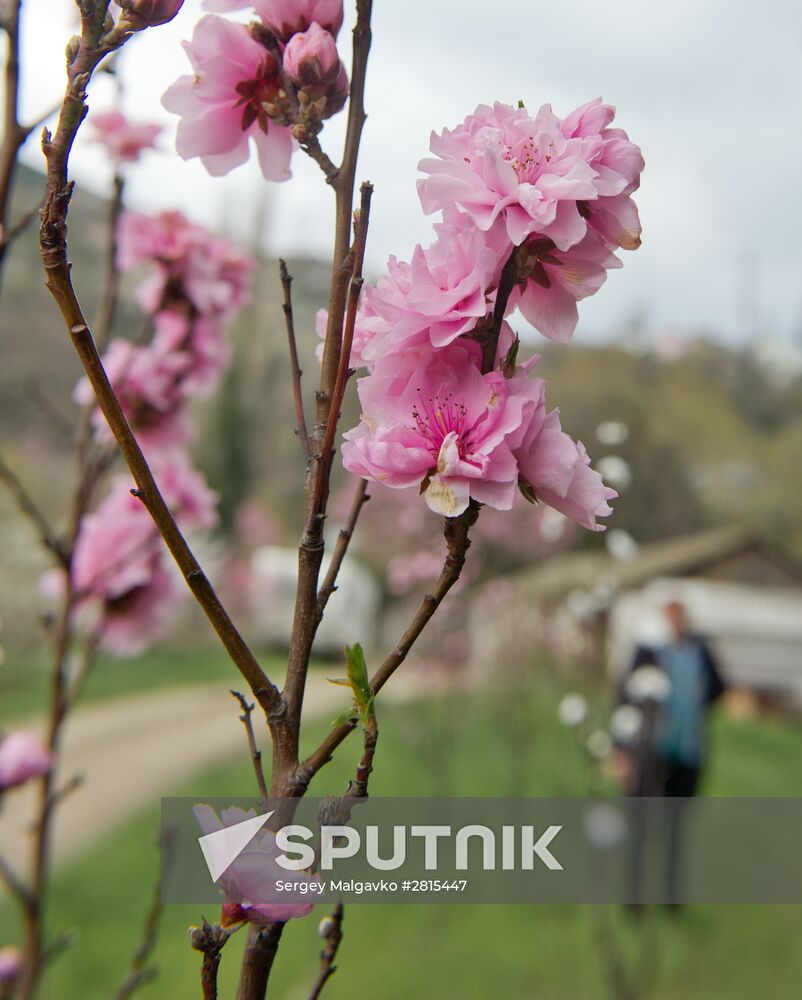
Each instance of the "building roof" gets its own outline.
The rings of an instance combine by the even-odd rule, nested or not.
[[[766,540],[745,528],[733,526],[643,545],[633,559],[624,561],[613,557],[606,551],[568,553],[551,558],[536,568],[517,573],[512,579],[536,600],[558,600],[571,590],[607,585],[616,590],[629,589],[640,586],[653,578],[702,575],[737,557],[753,555],[776,566],[787,578],[789,585],[802,585],[802,566],[788,555],[769,544]]]

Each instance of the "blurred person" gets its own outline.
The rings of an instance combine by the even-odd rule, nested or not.
[[[628,794],[689,797],[697,792],[706,758],[707,742],[707,722],[710,708],[723,694],[725,687],[718,665],[705,639],[689,630],[686,606],[676,599],[664,604],[662,611],[669,628],[669,638],[665,644],[657,646],[640,645],[636,648],[629,674],[623,685],[622,702],[638,705],[644,715],[643,754],[632,774],[633,786],[627,789]],[[645,668],[656,672],[650,686],[637,681]],[[667,684],[659,686],[657,671],[661,672]]]

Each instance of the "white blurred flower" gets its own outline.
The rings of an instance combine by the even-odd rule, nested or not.
[[[566,606],[571,616],[578,621],[583,621],[592,615],[595,611],[595,604],[590,594],[586,591],[579,589],[570,591],[566,598]]]
[[[603,760],[611,753],[613,746],[610,735],[605,731],[601,729],[595,729],[589,733],[586,742],[586,749],[596,760]]]
[[[629,431],[627,425],[620,421],[614,421],[605,421],[598,425],[596,432],[597,439],[604,445],[609,446],[616,446],[621,444],[626,441],[629,435]]]
[[[560,702],[558,708],[558,716],[561,723],[568,727],[577,727],[586,719],[588,711],[588,706],[585,698],[582,694],[572,692],[564,696]]]
[[[616,455],[607,455],[595,461],[594,467],[608,485],[619,491],[626,490],[632,483],[632,473],[629,463],[621,457]]]
[[[604,574],[598,578],[590,593],[590,597],[593,603],[595,612],[603,611],[609,608],[615,598],[618,588],[618,583],[615,577],[610,574]]]
[[[641,710],[632,705],[624,704],[615,709],[610,720],[610,732],[617,743],[624,745],[629,745],[635,742],[639,735],[642,727],[643,719]]]
[[[654,665],[645,665],[636,669],[630,674],[625,683],[625,690],[628,696],[633,702],[640,703],[648,701],[661,702],[666,700],[671,691],[671,683],[665,671]]]
[[[605,543],[608,553],[615,559],[623,562],[630,561],[636,557],[639,551],[638,543],[635,540],[628,532],[622,529],[612,529],[605,533]]]
[[[541,513],[537,527],[540,537],[544,541],[550,543],[558,541],[561,537],[566,528],[567,518],[559,512],[553,508],[544,506]]]
[[[623,839],[626,833],[627,826],[625,817],[619,808],[607,803],[597,803],[592,806],[583,817],[583,826],[585,835],[590,843],[595,847],[602,850],[609,850],[617,846]]]

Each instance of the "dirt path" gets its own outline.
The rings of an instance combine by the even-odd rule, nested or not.
[[[53,856],[56,863],[71,858],[141,808],[164,795],[175,794],[193,773],[246,751],[245,736],[235,704],[224,683],[169,689],[93,704],[78,709],[66,724],[60,772],[61,783],[79,774],[85,780],[59,807],[54,825]],[[0,854],[18,869],[26,871],[30,841],[29,832],[36,802],[33,786],[25,786],[4,796],[0,818]],[[310,679],[305,702],[306,718],[323,716],[346,704],[343,690],[317,676]],[[410,700],[419,690],[420,677],[400,676],[381,695],[395,701]]]

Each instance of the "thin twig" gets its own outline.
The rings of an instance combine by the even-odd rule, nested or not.
[[[307,429],[305,417],[301,383],[302,373],[299,363],[295,331],[291,291],[292,278],[283,259],[279,259],[280,276],[283,292],[283,309],[288,340],[292,377],[293,392],[296,417],[296,427],[295,431],[301,443],[307,462],[311,457],[311,446]]]
[[[0,142],[0,270],[10,241],[7,231],[9,212],[19,151],[27,136],[19,121],[20,57],[20,22],[21,0],[8,0],[2,27],[7,37],[7,51],[5,67],[4,121],[2,138]]]
[[[36,379],[32,377],[25,382],[25,394],[32,406],[40,412],[50,426],[59,436],[65,445],[70,445],[74,443],[75,434],[72,422],[53,402]]]
[[[9,890],[25,910],[30,910],[33,902],[33,897],[30,890],[21,877],[11,866],[9,862],[0,854],[0,878],[6,885]]]
[[[324,946],[320,953],[320,972],[308,1000],[318,1000],[326,983],[335,972],[337,967],[333,964],[343,937],[342,925],[344,917],[344,908],[342,903],[337,903],[330,917],[324,919],[321,925],[324,942]]]
[[[334,440],[346,387],[351,374],[350,361],[358,304],[363,284],[363,269],[373,187],[369,182],[363,182],[360,191],[360,207],[355,216],[355,235],[353,251],[354,257],[351,280],[349,288],[342,346],[336,378],[332,392],[330,408],[321,450],[325,460],[331,461],[333,454]]]
[[[339,365],[347,291],[350,275],[342,268],[350,246],[352,208],[359,148],[365,119],[364,96],[367,66],[372,37],[371,30],[372,0],[357,0],[357,13],[353,36],[352,67],[345,143],[342,162],[331,184],[336,193],[335,235],[327,328],[321,367],[321,381],[317,399],[316,426],[322,428],[327,423],[332,391]]]
[[[221,952],[228,939],[229,935],[219,924],[211,925],[204,918],[201,927],[191,927],[190,932],[190,941],[192,948],[204,954],[201,969],[201,984],[203,1000],[217,1000],[218,995],[217,978]]]
[[[355,237],[353,250],[349,256],[351,260],[351,282],[344,336],[344,349],[331,395],[331,402],[320,447],[313,455],[313,463],[307,485],[307,511],[305,525],[299,549],[299,572],[284,695],[286,702],[289,731],[286,743],[279,746],[281,757],[278,768],[290,774],[297,764],[301,713],[312,644],[319,621],[317,591],[324,546],[323,531],[334,450],[334,441],[343,398],[350,372],[349,361],[359,295],[362,284],[362,272],[369,221],[372,186],[366,182],[362,186],[361,205],[355,219]]]
[[[103,351],[108,343],[114,323],[118,303],[120,274],[117,262],[117,242],[116,237],[118,222],[123,209],[124,197],[124,180],[120,174],[115,174],[113,182],[113,192],[108,208],[105,255],[105,269],[101,294],[97,312],[94,321],[95,340],[99,351]]]
[[[240,718],[245,728],[251,757],[262,803],[267,808],[269,796],[262,765],[262,755],[257,745],[253,728],[251,716],[254,709],[254,703],[249,704],[243,695],[239,691],[231,690],[230,692],[234,698],[238,700],[243,712]]]
[[[447,546],[447,555],[441,572],[430,593],[426,594],[415,616],[395,647],[382,663],[371,679],[371,690],[375,696],[405,659],[417,639],[459,577],[470,545],[469,532],[479,515],[480,505],[473,500],[463,514],[455,518],[446,519],[444,529]],[[341,724],[331,731],[315,751],[307,757],[297,770],[296,777],[298,788],[305,789],[313,777],[331,758],[332,753],[356,727],[356,722],[352,720]]]
[[[322,619],[328,600],[336,588],[336,582],[363,506],[371,498],[367,493],[368,482],[363,479],[358,480],[351,507],[345,523],[338,536],[329,566],[317,596],[319,620]]]
[[[61,566],[67,567],[69,560],[63,543],[23,484],[19,477],[13,472],[0,455],[0,479],[5,485],[21,514],[26,517],[36,530],[42,544],[56,559]]]
[[[4,249],[9,247],[28,227],[36,218],[40,211],[43,205],[43,200],[40,199],[20,216],[8,229],[3,237],[2,244]]]
[[[138,989],[156,977],[158,971],[156,967],[148,964],[150,960],[157,943],[159,928],[163,911],[161,873],[156,880],[149,907],[144,922],[140,941],[134,953],[128,973],[115,996],[115,1000],[126,1000]],[[161,853],[170,852],[172,847],[172,837],[168,834],[160,838]]]
[[[339,168],[332,161],[322,148],[317,135],[309,134],[303,140],[299,142],[301,148],[312,160],[318,164],[326,177],[327,183],[332,184],[336,181],[339,172]]]
[[[373,768],[373,763],[379,734],[376,719],[375,712],[372,712],[364,728],[363,755],[357,766],[356,777],[350,782],[345,797],[352,799],[363,799],[368,797],[368,784]]]

